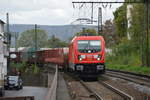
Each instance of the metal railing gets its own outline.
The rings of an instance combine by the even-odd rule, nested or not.
[[[56,100],[56,98],[57,86],[58,72],[58,66],[56,64],[56,70],[53,81],[49,90],[46,96],[45,100]]]

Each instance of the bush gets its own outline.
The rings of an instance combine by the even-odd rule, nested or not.
[[[120,44],[116,45],[113,49],[112,55],[106,55],[106,62],[107,68],[112,69],[118,70],[125,71],[133,72],[141,74],[146,74],[150,75],[150,69],[149,67],[141,66],[142,64],[141,60],[140,45],[135,44],[133,41],[129,41],[125,39],[123,39]]]
[[[18,63],[11,62],[10,65],[12,68],[16,69],[16,71],[21,72],[26,72],[27,70],[27,63],[26,62]]]
[[[38,68],[36,64],[32,64],[31,67],[33,75],[34,74],[38,74],[40,71],[39,66]]]
[[[125,65],[116,65],[112,64],[108,64],[106,65],[108,69],[112,69],[116,70],[125,71],[137,73],[142,74],[150,75],[150,68],[148,67],[135,66]]]
[[[12,69],[16,69],[17,72],[26,73],[30,71],[30,69],[33,74],[38,74],[40,70],[39,67],[38,68],[36,64],[32,64],[30,67],[26,62],[19,63],[15,63],[13,62],[11,63],[10,64],[10,65]]]

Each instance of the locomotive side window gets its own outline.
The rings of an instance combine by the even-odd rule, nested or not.
[[[102,51],[101,50],[101,41],[99,40],[78,40],[78,51],[82,53],[94,53]]]
[[[84,40],[79,40],[78,43],[78,50],[83,50],[87,48],[88,48],[88,41]]]

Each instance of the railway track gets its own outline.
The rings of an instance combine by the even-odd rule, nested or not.
[[[118,89],[104,82],[99,81],[99,83],[111,90],[118,94],[119,95],[124,99],[122,100],[134,100],[133,97]]]
[[[69,74],[69,76],[70,76],[80,84],[87,90],[85,91],[89,91],[88,92],[86,92],[90,94],[89,98],[95,98],[93,99],[95,100],[134,100],[133,97],[118,89],[106,83],[101,81],[89,82],[84,81],[76,77],[73,77],[75,76]],[[90,100],[92,99],[88,99]]]
[[[67,73],[63,75],[68,85],[68,89],[70,90],[70,94],[72,98],[71,100],[103,100],[103,99],[98,93],[87,86],[84,81],[80,80],[81,79],[75,76],[71,73]]]
[[[114,71],[107,71],[105,75],[112,77],[123,79],[128,81],[133,82],[137,84],[138,84],[150,87],[150,82],[149,84],[150,80],[150,79],[146,77],[142,76],[132,75],[127,73],[123,73]]]
[[[96,93],[96,94],[101,98],[97,100],[134,100],[133,97],[123,92],[116,88],[115,88],[112,86],[106,83],[102,82],[98,81],[100,82],[86,82],[84,83],[86,86],[87,87]]]
[[[89,92],[93,95],[90,96],[92,96],[97,100],[105,100],[99,95],[101,94],[97,94],[99,93],[95,91],[90,88],[89,87],[89,86],[84,83],[84,82],[80,80],[80,82],[88,91]]]

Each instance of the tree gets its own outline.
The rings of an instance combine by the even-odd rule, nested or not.
[[[46,47],[48,39],[48,36],[46,31],[45,30],[37,29],[37,34],[36,36],[35,34],[35,30],[33,29],[29,30],[27,30],[22,33],[18,41],[17,42],[20,47],[35,47],[35,39],[37,39],[37,45],[38,48],[45,47]],[[37,35],[37,38],[36,37]]]
[[[126,8],[127,10],[127,5],[125,4],[124,3],[121,7],[117,8],[117,10],[113,13],[114,15],[114,21],[116,28],[116,32],[120,40],[122,40],[122,38],[127,37],[127,20],[126,15],[127,11]]]
[[[132,7],[133,5],[132,14],[132,27],[130,29],[131,33],[132,33],[134,45],[135,43],[139,49],[140,48],[139,50],[141,55],[142,63],[143,66],[150,66],[149,59],[149,52],[150,50],[147,50],[150,48],[148,48],[150,45],[147,43],[150,42],[150,41],[147,41],[148,36],[150,39],[150,36],[148,35],[147,34],[147,23],[150,24],[150,22],[149,22],[145,19],[147,19],[147,11],[146,4],[142,3],[144,4],[133,4]]]
[[[116,54],[121,54],[118,56],[124,56],[128,55],[128,59],[133,55],[135,60],[136,59],[137,59],[135,63],[140,62],[139,65],[141,64],[143,66],[148,66],[148,59],[149,55],[148,50],[148,44],[146,30],[147,32],[146,26],[148,21],[146,20],[147,14],[146,9],[146,5],[143,3],[139,4],[132,4],[131,13],[131,25],[128,29],[127,26],[127,20],[126,16],[127,12],[127,6],[128,5],[124,4],[120,7],[114,12],[114,19],[116,30],[117,35],[119,40],[119,42],[116,46],[117,50]],[[131,39],[129,41],[127,38],[127,32],[131,33],[130,34]],[[150,25],[150,22],[149,23]]]
[[[84,29],[84,27],[82,31],[75,34],[77,36],[83,36],[81,35],[88,36],[86,35],[90,36],[93,36],[98,35],[95,29]]]
[[[115,31],[115,26],[113,22],[111,20],[110,18],[110,20],[106,20],[105,24],[103,26],[103,32],[101,34],[104,38],[106,42],[106,46],[107,44],[108,48],[114,46],[115,43],[116,45],[117,39],[117,34],[116,36],[114,29]]]
[[[47,46],[51,48],[56,48],[63,47],[67,47],[68,45],[68,43],[64,41],[62,41],[58,38],[54,36],[56,35],[52,35],[52,36],[48,41],[48,42]]]

